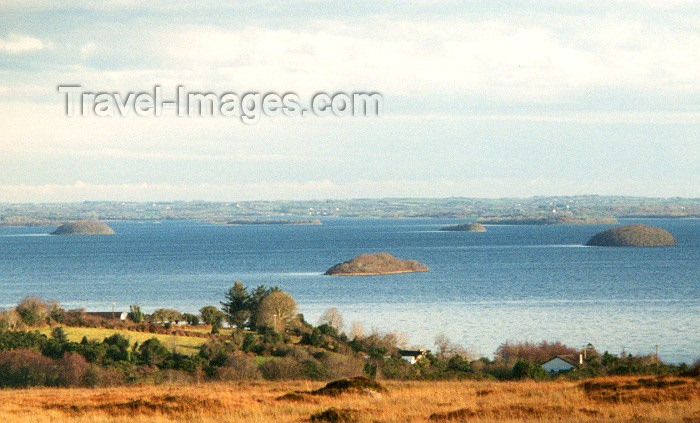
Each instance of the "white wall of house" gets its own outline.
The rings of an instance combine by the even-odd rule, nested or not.
[[[558,357],[556,357],[542,364],[542,366],[547,372],[552,373],[557,373],[571,370],[576,367]]]
[[[411,364],[415,364],[417,361],[415,356],[402,356],[402,359],[410,363]]]

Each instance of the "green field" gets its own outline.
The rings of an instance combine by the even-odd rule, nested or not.
[[[166,346],[172,349],[173,347],[178,353],[187,354],[194,354],[198,352],[198,348],[209,339],[205,338],[182,336],[157,334],[146,332],[131,331],[114,329],[96,328],[74,327],[63,327],[64,330],[70,341],[80,342],[84,336],[91,340],[101,340],[116,333],[119,333],[128,338],[131,343],[137,342],[142,343],[148,339],[155,337]],[[38,331],[50,337],[52,328],[43,328]]]

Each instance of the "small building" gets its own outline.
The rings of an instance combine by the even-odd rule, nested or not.
[[[400,353],[402,359],[409,362],[411,364],[415,364],[425,358],[430,351],[428,350],[420,349],[418,350],[399,350],[399,355]]]
[[[580,368],[583,363],[583,359],[582,355],[557,355],[547,360],[541,364],[542,368],[546,371],[551,374],[556,374],[569,371]]]

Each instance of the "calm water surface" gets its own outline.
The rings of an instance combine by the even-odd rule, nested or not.
[[[249,285],[277,285],[294,295],[307,319],[315,322],[324,310],[332,306],[340,309],[347,322],[360,321],[369,329],[405,331],[412,343],[432,348],[433,338],[440,331],[480,355],[490,355],[504,340],[558,340],[575,346],[592,342],[600,351],[650,353],[657,343],[664,360],[691,362],[700,356],[700,220],[628,219],[622,223],[648,223],[666,228],[676,236],[680,245],[668,248],[618,248],[582,247],[588,238],[608,226],[488,226],[488,233],[439,232],[438,228],[455,220],[396,220],[326,219],[323,226],[220,226],[191,222],[165,222],[158,224],[131,222],[111,222],[118,235],[95,237],[65,237],[45,236],[54,228],[0,228],[0,307],[11,306],[27,294],[60,301],[67,308],[84,307],[89,310],[109,310],[113,301],[119,311],[136,302],[147,311],[162,307],[194,312],[204,305],[218,304],[227,288],[239,278]],[[361,253],[383,251],[424,262],[432,269],[428,273],[367,277],[326,277],[321,274],[332,265]]]

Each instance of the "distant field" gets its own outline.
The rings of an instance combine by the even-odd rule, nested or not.
[[[211,327],[205,326],[199,327],[195,327],[189,326],[185,329],[189,332],[207,333],[207,334],[211,332]],[[232,329],[221,328],[220,331],[220,335],[231,335],[232,331]]]
[[[187,354],[193,354],[197,353],[200,346],[207,341],[207,338],[157,334],[146,332],[141,332],[113,329],[95,328],[73,327],[63,327],[70,341],[80,342],[84,336],[91,340],[101,340],[118,332],[130,339],[131,343],[136,342],[142,343],[146,340],[155,337],[165,345],[170,348],[175,347],[178,353]],[[43,328],[38,331],[47,335],[51,334],[51,328]],[[203,329],[204,333],[208,331]]]
[[[594,378],[586,387],[582,381],[519,382],[468,381],[456,382],[384,382],[389,393],[372,395],[347,394],[336,397],[302,395],[290,400],[278,400],[281,395],[296,391],[306,391],[322,387],[322,382],[280,382],[203,383],[196,385],[137,386],[93,389],[52,389],[0,390],[0,418],[6,423],[26,422],[144,422],[153,423],[176,422],[224,423],[231,422],[276,423],[309,422],[311,415],[322,412],[332,407],[351,410],[356,419],[343,421],[396,423],[431,422],[515,422],[534,421],[547,423],[562,422],[700,422],[700,383],[697,379],[638,377]]]

